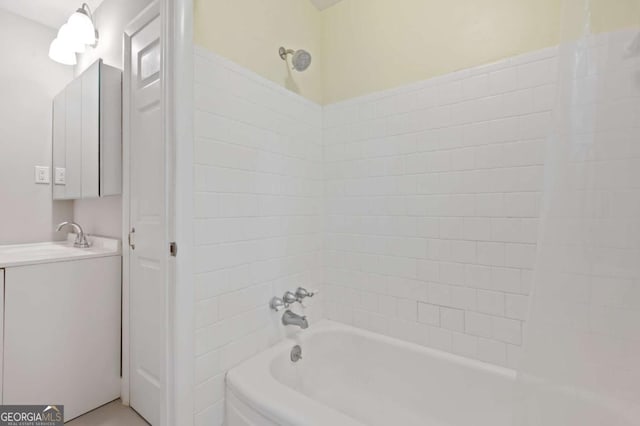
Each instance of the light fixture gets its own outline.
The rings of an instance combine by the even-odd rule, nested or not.
[[[84,3],[81,8],[77,9],[76,12],[72,14],[67,23],[71,28],[72,31],[79,40],[84,44],[93,46],[97,43],[98,35],[93,23],[91,11],[88,5]]]
[[[66,65],[75,65],[77,62],[75,53],[66,46],[57,38],[51,42],[49,50],[49,56],[52,60],[60,63]]]
[[[71,26],[67,22],[58,30],[57,38],[61,43],[68,50],[75,53],[84,53],[86,49],[85,45],[79,38]]]
[[[68,65],[76,65],[75,53],[84,53],[87,45],[94,47],[97,45],[99,35],[94,25],[91,11],[88,4],[84,3],[70,17],[67,22],[59,30],[56,39],[51,43],[49,51],[49,57],[53,60],[60,63]]]

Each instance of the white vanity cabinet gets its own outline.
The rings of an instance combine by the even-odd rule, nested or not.
[[[122,187],[122,76],[121,71],[98,60],[55,97],[53,103],[53,199],[57,200],[94,198],[120,194]]]
[[[19,262],[20,257],[31,250],[28,245],[8,251],[3,258],[12,260],[2,264],[2,250],[0,250],[0,265],[4,284],[3,299],[4,315],[0,315],[4,322],[3,326],[2,371],[2,404],[62,404],[65,408],[65,422],[120,397],[121,381],[121,258],[119,248],[111,254],[106,248],[79,249],[51,244],[42,248],[34,247],[44,255],[32,255],[35,263]],[[54,261],[41,259],[49,253],[59,258]]]

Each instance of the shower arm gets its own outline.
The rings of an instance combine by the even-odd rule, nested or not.
[[[292,49],[285,49],[284,47],[280,47],[279,50],[279,54],[282,59],[286,61],[287,59],[287,55],[292,54],[293,54],[296,52]]]

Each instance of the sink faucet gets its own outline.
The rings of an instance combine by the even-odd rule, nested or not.
[[[63,227],[68,226],[72,227],[76,234],[76,238],[74,243],[74,247],[81,248],[89,248],[90,244],[87,240],[82,227],[78,224],[74,222],[70,221],[61,222],[57,227],[56,231],[59,232]]]
[[[288,325],[294,325],[304,329],[308,328],[308,322],[305,316],[301,316],[295,313],[290,310],[286,310],[282,317],[282,322],[285,326]]]

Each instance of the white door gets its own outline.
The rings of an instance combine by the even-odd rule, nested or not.
[[[165,375],[166,297],[167,269],[169,250],[167,238],[166,166],[165,149],[162,127],[161,88],[161,48],[160,43],[161,25],[159,7],[156,3],[142,13],[131,25],[125,33],[126,58],[125,71],[125,129],[125,151],[128,155],[128,189],[129,222],[131,230],[131,243],[129,247],[129,348],[130,405],[152,425],[160,425],[166,379]]]

